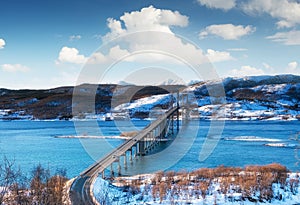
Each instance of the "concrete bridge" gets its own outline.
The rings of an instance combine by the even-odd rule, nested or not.
[[[175,132],[179,130],[179,111],[180,107],[179,102],[173,103],[173,107],[171,107],[168,111],[146,127],[132,138],[126,141],[121,145],[88,168],[79,175],[74,181],[71,187],[70,193],[70,197],[72,204],[79,205],[87,204],[90,205],[99,204],[95,198],[93,194],[93,185],[98,176],[100,175],[104,178],[106,178],[105,174],[106,174],[105,170],[109,168],[110,170],[110,177],[117,175],[121,175],[122,166],[126,169],[129,162],[133,162],[133,157],[143,156],[147,154],[153,150],[160,142],[167,139],[167,136],[172,136]],[[117,167],[117,170],[113,170],[114,167]],[[179,94],[176,98],[179,99]],[[118,165],[113,167],[113,164]],[[186,97],[186,101],[189,99]]]

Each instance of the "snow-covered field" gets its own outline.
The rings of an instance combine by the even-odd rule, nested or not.
[[[205,196],[200,194],[195,194],[197,190],[196,191],[192,185],[186,188],[179,189],[175,192],[166,193],[166,196],[161,201],[158,194],[157,198],[153,198],[153,192],[154,186],[148,186],[154,178],[154,174],[147,174],[129,177],[121,177],[122,185],[119,183],[111,184],[101,178],[97,179],[94,185],[94,195],[100,204],[106,202],[105,204],[117,205],[126,204],[134,205],[141,204],[161,204],[165,205],[176,204],[180,205],[187,204],[201,205],[205,204],[210,205],[216,204],[221,205],[267,205],[271,204],[280,205],[295,205],[300,203],[300,187],[298,186],[299,180],[299,174],[295,173],[290,173],[287,178],[286,186],[282,187],[279,183],[273,183],[272,187],[273,193],[273,198],[269,201],[265,200],[261,202],[248,200],[242,200],[242,194],[234,191],[240,187],[235,186],[231,186],[230,189],[226,195],[219,192],[222,188],[220,184],[216,180],[208,189]],[[124,184],[125,184],[133,180],[141,180],[145,181],[139,190],[131,188],[124,188]],[[253,196],[252,199],[258,199],[258,197]],[[294,185],[296,181],[298,185]]]

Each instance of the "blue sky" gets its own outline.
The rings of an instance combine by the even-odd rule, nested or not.
[[[19,89],[26,88],[47,88],[66,85],[74,85],[80,77],[79,73],[85,69],[89,58],[99,59],[96,54],[101,54],[101,62],[111,63],[117,60],[115,56],[130,55],[135,52],[134,47],[150,49],[148,44],[149,37],[142,36],[140,40],[125,40],[126,42],[114,42],[115,37],[127,35],[139,31],[146,31],[165,32],[171,36],[166,44],[151,45],[151,49],[160,49],[159,46],[170,47],[174,45],[174,49],[193,55],[200,58],[204,56],[209,59],[219,76],[271,75],[285,73],[300,74],[299,58],[300,54],[300,1],[296,0],[224,0],[155,0],[151,1],[139,0],[134,1],[126,0],[121,1],[103,0],[55,0],[49,1],[27,0],[5,0],[1,2],[0,23],[0,87]],[[196,78],[188,70],[186,66],[170,63],[172,59],[160,56],[144,54],[146,56],[135,56],[118,63],[101,82],[115,82],[139,78],[143,82],[147,79],[153,79],[148,76],[138,76],[138,69],[152,66],[167,70],[181,76],[183,81],[187,82]],[[103,49],[97,50],[105,43],[109,43],[113,49],[104,53]],[[190,49],[189,43],[179,43],[180,38],[187,39],[191,44],[198,47]],[[167,79],[167,75],[158,80]]]

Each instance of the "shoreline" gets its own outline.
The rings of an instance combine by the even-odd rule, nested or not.
[[[295,117],[285,119],[284,116],[275,116],[277,117],[259,119],[259,117],[255,117],[233,118],[219,118],[213,119],[207,116],[206,117],[196,118],[191,117],[189,120],[193,121],[197,120],[204,121],[238,121],[236,122],[243,121],[260,121],[264,122],[269,121],[276,121],[285,122],[296,121],[300,121],[300,119],[294,118]],[[0,122],[20,121],[30,122],[28,121],[39,122],[64,122],[68,121],[73,122],[86,122],[90,121],[107,122],[111,122],[115,120],[111,120],[109,121],[94,119],[71,119],[67,120],[53,119],[1,119],[0,117]],[[149,121],[154,120],[156,119],[142,118],[144,119],[135,118],[131,118],[133,119],[116,120],[119,121]],[[179,121],[182,121],[181,117]]]

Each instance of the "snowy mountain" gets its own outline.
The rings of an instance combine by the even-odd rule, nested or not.
[[[198,103],[200,115],[205,118],[210,118],[210,114],[212,110],[219,106],[219,109],[223,109],[225,113],[223,117],[227,119],[240,120],[238,119],[247,120],[273,120],[277,119],[284,120],[300,119],[300,77],[291,75],[282,75],[278,76],[261,76],[242,78],[227,78],[223,80],[223,84],[226,97],[226,102],[221,104],[213,104],[209,103],[209,96],[206,88],[208,84],[194,85],[194,92],[198,99]]]
[[[233,120],[291,120],[300,119],[300,76],[286,75],[280,75],[278,76],[260,76],[240,78],[226,78],[219,82],[215,81],[201,82],[195,84],[187,87],[185,90],[188,94],[193,104],[196,104],[196,108],[191,113],[198,111],[200,119],[212,119],[213,113],[217,110],[221,110],[223,115],[217,116],[218,119]],[[113,110],[118,111],[125,111],[130,113],[131,117],[141,116],[146,117],[150,114],[152,109],[165,109],[172,103],[172,99],[171,95],[159,95],[135,100],[130,103],[120,105]],[[208,90],[221,83],[224,88],[225,94],[224,99],[220,100],[216,100],[217,96],[211,97]]]
[[[145,86],[125,85],[97,85],[84,84],[77,87],[77,94],[83,98],[82,102],[72,105],[72,96],[74,87],[63,87],[46,90],[16,90],[0,89],[0,119],[57,119],[88,118],[92,115],[114,112],[119,114],[125,113],[131,117],[140,119],[149,118],[166,109],[174,102],[176,95],[172,96],[168,93],[180,89],[189,95],[189,101],[193,104],[190,116],[205,119],[246,120],[293,120],[300,119],[300,76],[288,75],[279,75],[277,76],[259,76],[239,78],[226,78],[221,81],[194,82],[194,84],[188,86],[178,85]],[[72,106],[82,106],[85,102],[85,96],[93,94],[96,85],[95,107],[95,113],[89,113],[90,111],[83,111],[77,114],[72,113]],[[209,90],[214,88],[218,89],[218,85],[224,87],[224,94],[223,99],[219,96],[210,97]],[[218,109],[222,115],[213,115]]]

